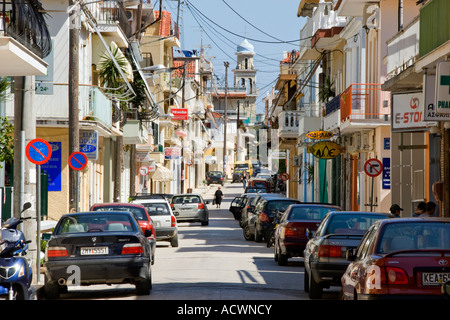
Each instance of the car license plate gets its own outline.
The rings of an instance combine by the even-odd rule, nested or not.
[[[422,275],[422,285],[427,286],[433,286],[440,285],[448,281],[450,281],[450,273],[431,273],[423,272]]]
[[[108,247],[83,247],[80,252],[82,256],[83,255],[104,255],[108,254]]]

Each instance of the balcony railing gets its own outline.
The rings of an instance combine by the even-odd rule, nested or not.
[[[347,120],[351,121],[356,120],[385,120],[390,113],[389,100],[389,92],[381,91],[381,84],[351,84],[340,96],[341,123]]]
[[[126,11],[122,1],[104,1],[106,2],[89,4],[87,6],[95,18],[98,25],[118,25],[127,37],[131,37],[131,25],[129,20],[126,14]]]
[[[51,37],[43,13],[44,10],[40,2],[36,0],[10,1],[0,0],[0,36],[7,36],[14,38],[32,52],[41,58],[45,58],[51,51]]]
[[[387,42],[387,54],[386,58],[387,66],[388,78],[395,76],[409,67],[414,64],[415,61],[419,54],[419,34],[420,28],[419,17],[416,17],[411,23],[389,40]]]

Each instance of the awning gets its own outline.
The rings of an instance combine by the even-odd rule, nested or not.
[[[156,169],[150,177],[153,181],[161,181],[163,182],[168,181],[172,181],[173,179],[173,175],[171,171],[167,168],[163,166],[156,164]]]

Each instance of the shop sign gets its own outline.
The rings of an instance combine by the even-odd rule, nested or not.
[[[312,153],[315,157],[322,159],[332,159],[339,155],[341,152],[342,148],[337,143],[330,141],[322,141],[315,143],[312,147],[308,147],[307,151],[308,153]]]
[[[186,108],[174,108],[170,110],[173,116],[171,119],[172,120],[188,120],[188,109]]]
[[[170,147],[164,149],[165,156],[165,160],[173,160],[178,159],[180,158],[181,152],[180,148]]]
[[[436,108],[436,112],[439,114],[450,114],[450,61],[442,61],[437,64],[436,69],[436,100],[435,104]]]
[[[436,75],[425,75],[424,94],[424,104],[425,112],[424,116],[426,121],[450,121],[450,113],[443,113],[440,111],[436,110],[435,104],[436,90]]]
[[[394,94],[393,96],[392,129],[395,130],[401,129],[424,128],[430,125],[432,123],[424,121],[423,95],[421,91],[416,93],[402,94]]]
[[[326,131],[312,131],[314,132],[309,132],[306,134],[307,138],[314,139],[328,139],[332,137],[333,137],[334,134],[332,132]]]

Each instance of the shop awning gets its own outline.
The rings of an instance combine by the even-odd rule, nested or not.
[[[156,169],[150,177],[153,181],[162,181],[160,182],[172,181],[173,179],[173,175],[171,171],[167,168],[163,166],[161,166],[157,164],[156,167]]]

